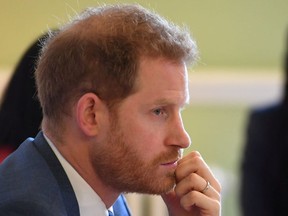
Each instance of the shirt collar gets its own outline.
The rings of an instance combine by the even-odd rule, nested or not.
[[[104,203],[98,195],[90,186],[79,174],[61,154],[49,138],[44,134],[44,136],[46,140],[61,164],[66,173],[75,193],[78,203],[80,211],[80,215],[83,216],[108,216],[108,211]],[[113,212],[113,206],[112,206],[108,209]]]

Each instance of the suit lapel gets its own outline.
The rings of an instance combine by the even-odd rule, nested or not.
[[[68,216],[80,216],[79,208],[75,193],[74,192],[71,184],[64,170],[56,156],[53,151],[48,144],[44,137],[42,132],[39,132],[34,141],[34,144],[40,153],[45,159],[50,169],[58,183],[66,210]]]

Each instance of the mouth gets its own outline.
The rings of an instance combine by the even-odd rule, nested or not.
[[[176,158],[178,159],[175,159],[165,162],[160,165],[164,166],[177,166],[177,164],[180,158]]]

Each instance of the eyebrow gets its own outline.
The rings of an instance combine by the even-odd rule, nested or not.
[[[178,105],[177,103],[173,102],[172,101],[172,100],[165,98],[162,98],[158,99],[152,103],[159,105],[166,105],[170,104],[174,105]],[[189,95],[183,104],[182,102],[180,105],[181,108],[183,108],[188,105],[189,105],[190,101],[189,98],[190,100]]]

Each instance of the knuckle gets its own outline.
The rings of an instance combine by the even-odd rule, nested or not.
[[[198,167],[202,167],[204,163],[203,164],[203,160],[202,157],[197,156],[193,158],[193,163]]]
[[[216,182],[214,187],[217,192],[220,193],[221,193],[222,189],[222,187],[219,181],[216,179]]]
[[[185,199],[184,196],[181,200],[180,198],[180,202],[181,206],[185,207],[186,206],[195,204],[195,200],[197,200],[197,193],[194,191],[193,191],[189,192],[189,193],[185,195]]]
[[[188,177],[187,178],[190,183],[194,183],[195,182],[197,178],[197,174],[195,173],[190,173]]]
[[[221,202],[217,200],[215,200],[214,203],[214,207],[215,215],[220,215],[221,209]]]
[[[196,191],[192,191],[188,194],[188,198],[191,200],[195,200],[197,196],[197,192]]]
[[[199,151],[192,151],[190,155],[192,156],[196,156],[201,157],[201,155]]]

